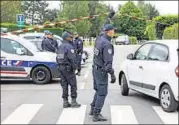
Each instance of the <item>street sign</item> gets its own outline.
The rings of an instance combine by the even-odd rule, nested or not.
[[[17,23],[18,27],[23,27],[24,25],[24,15],[22,14],[18,14],[17,17]]]

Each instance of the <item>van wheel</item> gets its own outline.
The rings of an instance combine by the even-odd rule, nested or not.
[[[124,96],[128,96],[129,92],[129,90],[127,82],[125,75],[126,74],[122,74],[120,81],[121,83],[121,94]]]
[[[165,85],[164,85],[161,90],[160,93],[160,104],[163,110],[167,112],[173,112],[177,110],[178,106],[177,100],[176,102],[172,91],[170,87],[171,86]]]
[[[46,84],[50,82],[51,78],[51,73],[50,72],[46,67],[42,66],[37,66],[39,67],[34,68],[32,72],[32,79],[34,83],[39,84]]]

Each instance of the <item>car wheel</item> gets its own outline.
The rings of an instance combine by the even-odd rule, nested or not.
[[[34,83],[39,84],[45,84],[49,83],[50,79],[51,81],[51,76],[50,72],[46,67],[42,66],[37,66],[39,67],[34,68],[32,72],[32,81],[33,79]]]
[[[121,93],[123,96],[127,96],[129,94],[129,90],[127,82],[125,75],[126,74],[122,74],[120,81],[121,83]]]
[[[161,90],[160,93],[160,104],[163,110],[167,112],[172,112],[177,110],[178,106],[177,100],[176,102],[172,91],[170,87],[171,86],[165,85],[164,85]]]

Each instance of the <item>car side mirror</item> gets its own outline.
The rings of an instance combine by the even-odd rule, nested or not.
[[[135,57],[134,56],[132,53],[127,55],[127,59],[131,60]]]
[[[24,49],[18,48],[17,47],[16,52],[18,55],[24,55],[25,53],[26,52],[22,50]]]

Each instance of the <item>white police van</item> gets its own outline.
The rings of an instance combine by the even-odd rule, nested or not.
[[[34,44],[27,40],[18,36],[10,34],[1,34],[1,50],[0,61],[1,65],[0,74],[0,79],[2,80],[27,79],[33,80],[34,83],[39,84],[44,84],[48,83],[54,78],[60,78],[56,62],[56,55],[55,53],[47,52],[41,52]]]

